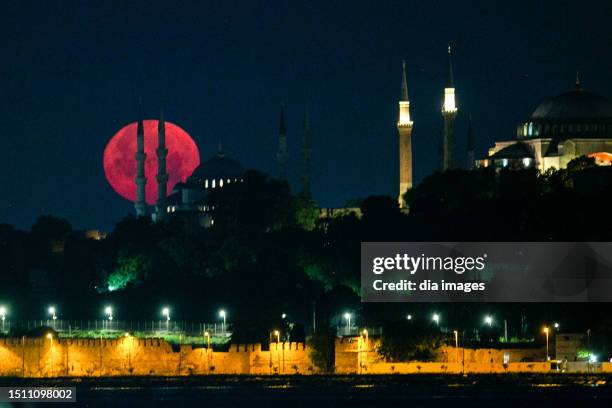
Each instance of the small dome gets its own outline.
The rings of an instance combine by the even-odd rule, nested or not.
[[[608,121],[612,120],[612,103],[605,97],[589,92],[583,90],[579,88],[548,99],[544,101],[536,108],[531,117],[532,120],[550,120],[554,121],[563,120],[563,121],[582,120]]]

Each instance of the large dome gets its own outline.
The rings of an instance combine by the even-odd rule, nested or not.
[[[542,102],[533,113],[531,117],[532,120],[552,120],[556,121],[591,120],[612,120],[612,103],[605,97],[579,89],[577,89],[548,99]]]
[[[237,161],[227,157],[220,153],[215,156],[205,161],[196,168],[189,179],[190,182],[202,183],[202,181],[219,179],[224,180],[233,180],[242,178],[244,171],[243,166]]]

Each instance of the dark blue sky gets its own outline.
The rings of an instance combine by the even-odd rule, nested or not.
[[[220,138],[227,153],[251,167],[274,173],[279,105],[286,104],[292,179],[298,181],[302,117],[305,101],[310,100],[313,131],[313,196],[323,206],[341,206],[347,199],[375,194],[397,194],[397,136],[395,128],[401,60],[406,59],[413,120],[414,171],[417,182],[437,168],[437,147],[441,121],[440,108],[445,79],[447,43],[455,47],[454,67],[458,99],[458,157],[463,159],[467,117],[472,116],[479,157],[496,139],[513,139],[516,124],[529,116],[540,100],[572,88],[576,69],[581,71],[585,89],[612,96],[612,31],[609,27],[611,2],[567,1],[510,2],[482,1],[403,1],[281,2],[219,1],[177,6],[167,2],[62,2],[4,2],[0,19],[0,41],[3,61],[0,67],[0,136],[3,144],[0,162],[0,220],[27,229],[41,213],[68,217],[75,227],[110,229],[115,222],[134,210],[132,204],[119,197],[106,182],[102,167],[102,152],[113,132],[136,118],[138,96],[142,94],[145,116],[153,118],[164,103],[167,119],[186,129],[196,141],[204,159],[213,154]]]

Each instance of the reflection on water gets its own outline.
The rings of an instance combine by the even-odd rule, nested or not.
[[[486,375],[465,377],[416,375],[408,376],[392,375],[388,376],[353,376],[265,377],[231,376],[167,378],[110,378],[63,380],[18,380],[0,379],[0,386],[64,385],[77,387],[77,405],[92,407],[149,407],[161,405],[174,407],[203,406],[218,408],[230,407],[341,408],[410,406],[415,407],[509,407],[516,408],[524,406],[553,407],[567,406],[612,407],[612,377],[600,376],[576,376],[566,375],[536,376]]]

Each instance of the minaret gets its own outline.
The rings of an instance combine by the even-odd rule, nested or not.
[[[144,148],[144,130],[142,116],[142,104],[140,101],[139,106],[139,111],[136,140],[137,142],[137,148],[135,157],[137,164],[137,174],[135,179],[136,187],[136,197],[135,208],[137,217],[142,217],[146,216],[146,206],[147,208],[145,190],[147,180],[145,176],[145,166],[146,154]]]
[[[303,144],[302,148],[303,160],[302,188],[302,193],[305,197],[310,198],[311,196],[311,150],[312,152],[310,143],[311,139],[311,130],[310,125],[308,105],[306,105],[304,115],[304,125]]]
[[[472,125],[471,114],[468,121],[467,138],[466,151],[467,169],[472,170],[475,166],[475,159],[474,142]]]
[[[166,159],[168,152],[166,147],[165,128],[165,123],[163,109],[160,109],[160,118],[158,122],[158,146],[156,150],[158,165],[158,170],[156,178],[157,183],[158,195],[156,206],[156,213],[157,220],[161,220],[165,213],[165,205],[167,190],[168,175],[166,169]]]
[[[444,101],[442,109],[442,113],[444,121],[443,148],[442,171],[454,168],[454,147],[455,119],[457,114],[457,110],[455,98],[455,91],[452,66],[451,53],[451,48],[449,45],[448,50],[448,64],[449,68],[447,84],[444,93]]]
[[[410,103],[408,97],[405,61],[402,62],[402,76],[401,91],[399,103],[399,116],[397,126],[399,137],[399,187],[398,202],[401,209],[407,207],[403,197],[408,189],[412,188],[412,148],[411,137],[413,126],[410,116]]]
[[[278,150],[277,154],[278,170],[278,175],[279,179],[283,180],[287,180],[287,142],[285,121],[284,112],[284,108],[285,107],[281,106],[280,119],[279,129]]]

